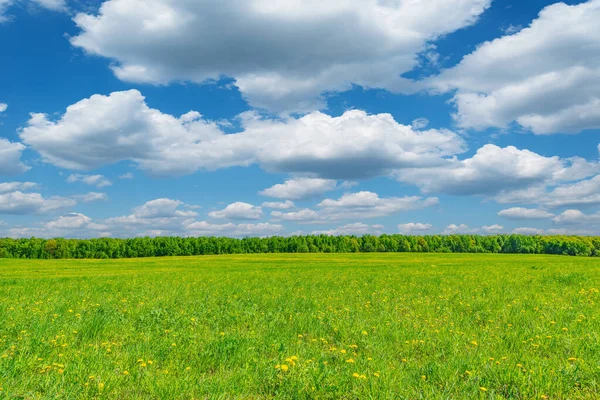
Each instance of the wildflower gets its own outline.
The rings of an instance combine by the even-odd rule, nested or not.
[[[347,351],[345,349],[341,349],[340,352],[342,354],[346,354]]]
[[[281,369],[283,372],[287,372],[289,368],[286,364],[282,364],[284,365],[281,365]]]
[[[362,331],[363,336],[364,335],[368,335],[368,332],[366,331]]]
[[[98,388],[101,392],[104,388],[105,384],[101,382],[99,382],[98,384]]]
[[[125,370],[124,372],[123,370],[123,374],[125,375],[129,375],[129,372]]]
[[[352,363],[356,362],[352,359],[349,359],[345,361],[348,363]]]
[[[380,377],[380,374],[377,372],[375,372],[374,375],[376,377]]]
[[[478,346],[478,343],[475,341],[471,341],[471,344],[475,346]]]
[[[480,387],[480,390],[484,392],[488,391],[486,390],[488,389],[484,387]]]
[[[573,362],[577,360],[578,359],[574,357],[570,357],[569,359],[568,357],[568,361]]]
[[[422,375],[421,378],[422,380],[426,380],[428,378],[424,375]]]
[[[361,376],[357,373],[353,373],[352,377],[353,376],[354,378],[358,378]]]
[[[562,331],[566,331],[564,332],[568,331],[568,328],[564,327],[563,326]]]

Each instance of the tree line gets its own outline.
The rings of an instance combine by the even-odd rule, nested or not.
[[[467,235],[441,235],[411,236],[397,234],[392,235],[338,236],[317,235],[284,237],[248,238],[239,239],[223,237],[148,237],[124,239],[110,238],[86,239],[41,239],[37,238],[21,239],[0,238],[0,258],[55,259],[98,259],[229,254],[280,253],[342,253],[365,252],[426,252],[449,253],[494,253],[551,254],[581,256],[600,256],[600,237],[499,235],[491,236]]]

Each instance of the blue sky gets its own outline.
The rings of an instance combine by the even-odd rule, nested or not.
[[[108,0],[92,5],[70,0],[0,0],[0,236],[21,237],[120,237],[167,235],[267,236],[296,234],[451,233],[600,234],[600,0],[562,2],[501,0],[435,0],[421,1],[345,0],[331,3],[319,1]]]

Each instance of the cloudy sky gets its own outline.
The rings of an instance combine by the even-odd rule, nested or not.
[[[194,0],[108,0],[91,3],[77,0],[0,0],[0,237],[123,237],[166,235],[262,236],[299,234],[448,233],[600,234],[600,0],[554,2],[543,0]]]

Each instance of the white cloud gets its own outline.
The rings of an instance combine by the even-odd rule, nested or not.
[[[213,0],[200,2],[193,0],[110,0],[103,3],[97,15],[78,13],[74,19],[81,32],[71,39],[71,43],[91,54],[103,56],[116,61],[111,67],[118,78],[126,81],[162,84],[174,81],[211,82],[223,76],[233,77],[236,85],[253,107],[263,107],[276,112],[307,112],[322,108],[324,103],[321,93],[347,90],[354,84],[369,88],[381,88],[397,92],[408,89],[411,83],[400,76],[419,65],[419,53],[428,48],[428,43],[444,35],[474,23],[478,17],[490,4],[490,0],[452,0],[406,1],[354,0],[329,1]]]
[[[526,189],[504,193],[496,197],[496,200],[501,203],[517,203],[536,204],[547,207],[577,206],[584,205],[593,205],[600,204],[600,174],[591,178],[572,183],[561,184],[554,186],[549,190],[542,186],[533,187]]]
[[[95,186],[99,188],[110,186],[113,184],[107,178],[102,175],[89,175],[73,174],[68,177],[67,182],[70,183],[81,182],[87,185],[91,186]]]
[[[191,223],[185,227],[187,236],[223,236],[234,237],[257,236],[262,237],[275,235],[280,233],[285,228],[281,225],[268,223],[246,224],[241,224],[237,225],[232,223],[224,224],[212,224],[205,221]]]
[[[282,213],[276,210],[270,214],[275,218],[287,221],[294,221],[304,223],[319,223],[329,221],[337,221],[346,219],[369,218],[375,218],[388,216],[403,212],[421,209],[437,205],[439,204],[439,198],[406,197],[398,198],[394,197],[386,198],[380,198],[377,194],[372,192],[363,191],[356,193],[347,193],[337,200],[331,199],[326,199],[317,205],[318,211],[306,209],[295,212]]]
[[[418,118],[414,120],[413,121],[411,125],[414,130],[420,130],[426,128],[429,124],[429,120],[426,118]]]
[[[469,226],[465,224],[455,225],[457,224],[449,224],[442,233],[442,235],[466,234],[470,233],[474,233],[478,230],[469,228]]]
[[[267,171],[314,175],[328,179],[358,179],[388,174],[395,169],[446,164],[442,158],[465,151],[464,141],[455,133],[445,130],[414,131],[411,127],[399,124],[388,114],[369,115],[362,111],[348,111],[337,118],[315,112],[301,118],[265,119],[251,112],[240,116],[243,132],[234,134],[224,134],[216,123],[205,121],[198,112],[190,112],[178,118],[148,107],[139,91],[132,90],[124,92],[116,92],[108,96],[95,95],[68,107],[66,113],[56,121],[51,121],[45,114],[34,114],[20,134],[22,140],[42,155],[44,160],[62,168],[87,170],[127,160],[135,161],[140,168],[156,175],[188,174],[196,171],[257,164]]]
[[[12,214],[16,215],[37,214],[43,214],[75,206],[77,201],[62,197],[56,197],[44,198],[40,193],[24,193],[20,191],[15,191],[2,194],[0,194],[0,214]]]
[[[497,215],[508,218],[517,220],[522,219],[546,219],[554,217],[554,214],[542,209],[531,209],[519,207],[508,208],[510,209],[501,210]]]
[[[283,199],[287,199],[298,200],[311,198],[336,189],[338,185],[336,180],[312,178],[296,178],[287,180],[282,184],[277,184],[260,192],[259,194],[265,196]]]
[[[593,214],[585,214],[579,210],[571,209],[567,210],[553,218],[553,221],[558,224],[587,224],[596,223],[600,222],[600,212]]]
[[[330,230],[326,230],[314,231],[310,234],[316,235],[320,235],[322,234],[332,236],[348,236],[350,235],[361,236],[369,234],[376,235],[381,235],[385,227],[382,225],[368,225],[360,222],[358,223],[349,224]]]
[[[0,0],[0,23],[8,21],[11,17],[7,13],[9,7],[15,5],[18,1],[26,4],[31,4],[42,7],[49,10],[60,12],[65,12],[68,10],[65,0]]]
[[[104,193],[92,192],[90,192],[86,194],[78,195],[74,196],[74,198],[81,201],[86,203],[98,201],[104,201],[108,200],[108,196]]]
[[[262,203],[262,207],[267,208],[281,210],[285,210],[292,209],[296,207],[294,203],[295,202],[289,201],[291,200],[287,200],[283,202],[264,202]]]
[[[7,110],[8,106],[6,103],[0,103],[0,113],[3,112],[5,112]]]
[[[430,224],[418,223],[414,223],[410,222],[412,223],[399,224],[397,227],[399,231],[400,232],[404,234],[419,233],[425,232],[430,230],[434,227]]]
[[[209,216],[213,218],[220,219],[243,220],[249,220],[260,219],[263,214],[261,207],[242,202],[237,202],[229,205],[224,209],[219,211],[210,212]]]
[[[6,139],[0,137],[0,175],[11,175],[23,173],[31,168],[20,161],[22,153],[25,149],[24,145],[20,143],[12,143]]]
[[[482,231],[487,234],[496,234],[500,233],[504,230],[504,226],[497,224],[494,225],[484,226],[481,227],[481,231]]]
[[[577,133],[587,129],[600,129],[600,7],[600,0],[591,0],[584,3],[571,6],[560,2],[544,8],[530,26],[515,33],[482,44],[472,53],[464,57],[458,65],[445,71],[427,82],[438,90],[445,91],[457,90],[453,100],[457,108],[456,119],[459,125],[466,128],[484,129],[488,127],[508,128],[513,121],[537,134],[568,133]]]
[[[142,205],[133,209],[133,213],[125,216],[115,217],[107,219],[103,223],[109,227],[111,231],[126,236],[130,235],[132,232],[139,233],[141,229],[148,231],[161,231],[164,235],[177,234],[181,234],[184,225],[192,223],[194,218],[198,216],[197,212],[186,210],[181,210],[185,205],[182,201],[164,198],[149,201]]]
[[[119,176],[119,179],[125,180],[129,180],[134,178],[134,177],[133,173],[129,172],[124,174],[123,174]]]
[[[106,230],[108,226],[93,223],[91,218],[83,214],[79,213],[72,213],[62,216],[55,220],[49,222],[45,224],[45,227],[50,230],[74,230],[78,229],[101,230]]]
[[[5,182],[0,184],[0,194],[17,191],[28,191],[37,188],[39,185],[33,182]]]
[[[521,227],[513,230],[514,235],[515,234],[526,235],[532,236],[533,235],[542,235],[546,234],[544,229],[525,227]]]
[[[503,148],[489,144],[480,148],[472,158],[461,160],[456,159],[448,160],[442,166],[426,168],[406,168],[395,173],[400,181],[417,185],[426,193],[445,193],[457,195],[494,195],[530,187],[537,184],[549,184],[569,180],[578,180],[592,175],[600,170],[600,165],[596,162],[589,162],[580,158],[562,159],[558,157],[545,157],[528,150],[521,150],[511,146]]]

